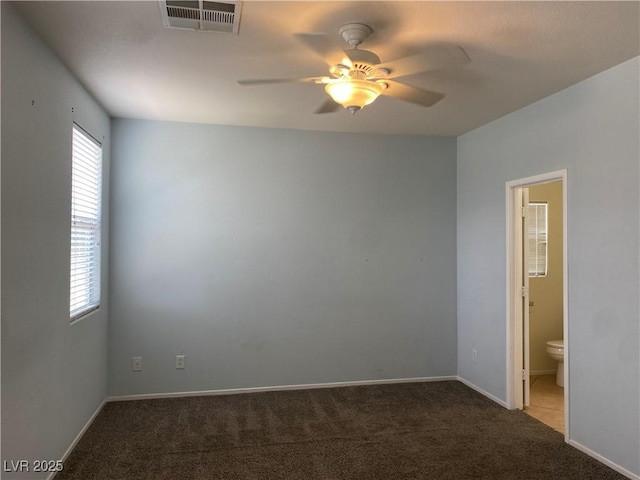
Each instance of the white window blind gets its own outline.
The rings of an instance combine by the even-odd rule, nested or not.
[[[548,228],[548,222],[547,217],[548,209],[546,203],[541,203],[534,202],[529,203],[528,214],[528,253],[529,257],[528,262],[529,277],[543,276],[547,276]]]
[[[70,317],[72,321],[98,308],[100,303],[101,225],[102,146],[74,123],[72,146],[72,195],[71,218],[70,292]]]

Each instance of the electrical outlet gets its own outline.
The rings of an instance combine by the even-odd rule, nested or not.
[[[142,369],[142,357],[133,357],[133,361],[132,370],[135,371],[141,371]]]
[[[477,349],[472,349],[472,361],[475,363],[477,363]]]
[[[185,355],[177,355],[176,358],[176,369],[184,369],[185,367]]]

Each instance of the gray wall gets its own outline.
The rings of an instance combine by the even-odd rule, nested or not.
[[[104,138],[105,183],[104,190],[108,194],[109,162],[109,118],[6,2],[2,2],[2,186],[2,282],[2,460],[39,459],[59,459],[107,394],[107,330],[108,196],[105,196],[105,208],[102,309],[70,327],[69,320],[69,284],[71,128],[74,120],[99,139]],[[15,474],[7,474],[5,478],[22,478]],[[38,478],[32,472],[28,478]]]
[[[506,399],[506,309],[505,182],[533,175],[568,168],[568,249],[570,378],[570,429],[572,439],[636,474],[640,474],[639,457],[640,392],[639,323],[639,110],[639,62],[636,58],[458,138],[457,211],[458,229],[458,374],[498,398]],[[471,348],[478,349],[478,363],[471,361]]]
[[[456,139],[344,134],[124,120],[113,120],[111,309],[109,391],[115,395],[447,375],[456,375],[455,224]],[[143,356],[143,372],[132,372],[131,357]],[[175,355],[187,355],[186,370],[175,370]]]

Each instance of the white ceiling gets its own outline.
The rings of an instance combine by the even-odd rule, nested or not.
[[[17,2],[17,7],[61,59],[112,116],[190,122],[353,132],[459,135],[640,54],[640,2],[626,2],[442,2],[434,1],[386,2],[244,1],[239,35],[164,29],[159,4],[154,1],[58,1]],[[324,32],[333,34],[337,45],[346,47],[337,32],[340,25],[351,22],[369,23],[375,33],[361,46],[377,53],[383,62],[416,53],[429,46],[458,45],[465,49],[472,62],[402,78],[403,82],[445,94],[445,98],[430,109],[383,97],[353,117],[344,110],[318,116],[312,112],[327,98],[322,86],[308,83],[243,87],[237,84],[237,79],[322,76],[328,74],[326,63],[294,38],[297,32]]]

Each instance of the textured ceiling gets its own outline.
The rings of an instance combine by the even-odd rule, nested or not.
[[[640,54],[640,2],[429,2],[425,1],[387,2],[244,1],[239,35],[164,29],[157,1],[101,1],[39,2],[17,2],[17,8],[60,58],[112,116],[177,121],[353,132],[459,135],[549,95]],[[326,63],[294,38],[294,32],[322,32],[334,34],[336,45],[347,47],[336,33],[341,25],[351,22],[368,23],[375,32],[361,47],[374,51],[385,61],[421,52],[427,47],[455,45],[462,46],[472,60],[467,65],[450,67],[402,78],[403,82],[445,94],[445,98],[430,109],[383,97],[353,117],[343,109],[331,114],[317,115],[312,113],[327,98],[322,86],[313,84],[285,84],[245,87],[236,84],[238,79],[320,76],[328,74]]]

